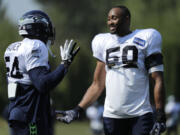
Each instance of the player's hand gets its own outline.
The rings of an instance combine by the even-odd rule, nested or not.
[[[166,123],[165,125],[166,121],[166,117],[164,111],[160,110],[157,110],[156,115],[156,121],[153,126],[152,130],[150,131],[150,135],[159,135],[166,130]]]
[[[56,115],[56,118],[57,120],[68,124],[75,120],[79,119],[80,118],[80,114],[84,111],[83,110],[81,107],[77,106],[77,107],[71,110],[65,111],[57,111],[59,110],[55,111]],[[63,116],[58,116],[61,115]]]
[[[69,66],[72,62],[74,58],[80,49],[80,47],[78,47],[75,49],[76,44],[77,43],[72,40],[68,41],[67,39],[64,44],[64,46],[60,46],[60,53],[62,61],[61,64],[64,64],[65,66]]]
[[[150,135],[159,135],[163,132],[165,131],[166,127],[165,123],[154,122],[156,123],[153,125],[152,131],[151,129]]]

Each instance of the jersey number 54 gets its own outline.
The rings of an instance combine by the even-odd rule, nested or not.
[[[8,57],[7,55],[5,58],[6,65],[13,65],[10,67],[8,66],[6,67],[7,71],[7,76],[20,79],[24,77],[23,76],[19,71],[19,64],[18,57],[14,57],[10,59],[9,55]]]

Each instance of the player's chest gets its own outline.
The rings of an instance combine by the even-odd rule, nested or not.
[[[143,40],[141,41],[136,38],[131,38],[133,39],[122,40],[124,39],[120,40],[110,40],[105,43],[103,52],[106,57],[109,55],[125,56],[132,55],[137,55],[145,52],[145,42]]]
[[[137,65],[138,61],[143,61],[145,57],[145,43],[141,42],[143,43],[134,42],[139,40],[134,40],[134,38],[126,40],[109,40],[104,47],[103,54],[104,60],[105,58],[106,63],[111,65],[112,62],[112,65],[126,66],[128,65],[132,66]]]

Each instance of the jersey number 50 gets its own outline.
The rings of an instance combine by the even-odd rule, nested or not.
[[[106,62],[109,68],[111,68],[115,66],[129,68],[137,68],[138,52],[138,48],[137,50],[136,46],[127,46],[123,48],[122,49],[122,54],[118,54],[117,56],[115,55],[111,55],[114,53],[121,53],[120,50],[121,48],[119,47],[111,48],[107,50],[106,51]],[[130,56],[130,60],[129,58]]]

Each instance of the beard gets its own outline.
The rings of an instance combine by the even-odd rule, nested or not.
[[[111,34],[118,34],[119,36],[119,33],[123,33],[124,32],[126,27],[125,26],[123,23],[119,23],[115,25],[109,25],[109,29]]]
[[[109,28],[111,34],[115,34],[117,30],[117,25],[110,25]]]
[[[120,31],[124,31],[124,23],[123,22],[119,22],[119,23],[109,25],[109,29],[111,34],[116,34],[122,32]]]

